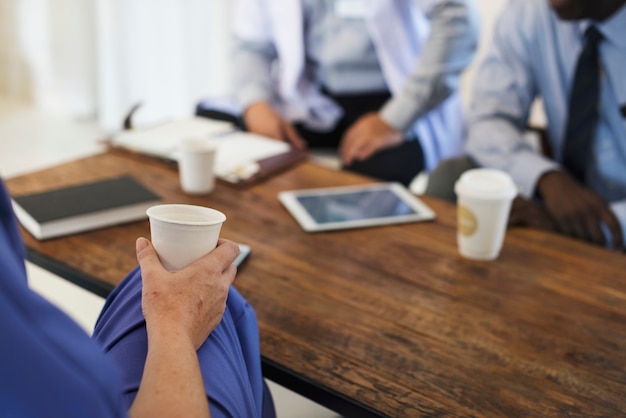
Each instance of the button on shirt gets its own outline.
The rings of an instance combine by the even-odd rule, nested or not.
[[[511,0],[496,25],[491,47],[477,74],[470,119],[470,124],[466,150],[480,165],[502,169],[510,173],[526,198],[533,196],[538,180],[545,172],[561,168],[569,96],[578,57],[583,47],[585,30],[593,23],[604,36],[599,49],[601,64],[600,117],[590,157],[592,160],[585,184],[607,201],[618,218],[626,235],[626,120],[619,111],[626,102],[626,5],[608,19],[602,22],[560,20],[544,0]],[[548,122],[548,131],[553,159],[540,155],[522,140],[531,106],[536,97],[542,97]]]

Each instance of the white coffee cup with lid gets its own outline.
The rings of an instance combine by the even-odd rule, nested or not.
[[[497,258],[502,248],[512,201],[518,192],[516,185],[508,174],[500,170],[484,168],[478,168],[464,172],[454,186],[457,197],[457,241],[460,254],[466,258],[478,260],[492,260]]]

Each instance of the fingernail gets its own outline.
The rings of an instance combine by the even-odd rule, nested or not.
[[[144,249],[148,247],[148,240],[142,237],[141,237],[136,240],[136,252],[138,253]]]

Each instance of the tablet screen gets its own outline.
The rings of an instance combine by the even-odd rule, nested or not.
[[[357,191],[349,193],[321,195],[298,196],[297,199],[315,221],[320,224],[347,221],[352,221],[403,215],[416,214],[415,210],[408,205],[390,190],[382,189],[371,191]]]
[[[431,209],[399,183],[375,183],[353,186],[331,187],[314,189],[285,191],[279,193],[279,199],[305,230],[309,232],[386,225],[407,222],[415,222],[435,219],[435,214]]]

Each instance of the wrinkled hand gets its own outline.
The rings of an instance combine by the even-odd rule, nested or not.
[[[593,192],[579,183],[567,173],[562,171],[551,171],[542,176],[537,186],[540,196],[543,198],[546,210],[560,232],[575,238],[582,239],[602,246],[606,246],[606,240],[600,226],[603,221],[612,237],[614,248],[623,250],[623,238],[620,224],[607,203]]]
[[[549,231],[557,231],[556,226],[546,211],[537,204],[518,195],[512,202],[508,223],[508,226],[522,226]]]
[[[163,267],[151,243],[146,238],[138,238],[136,245],[137,259],[140,265],[143,285],[142,294],[142,309],[145,319],[149,336],[169,334],[168,338],[189,338],[197,350],[220,321],[225,310],[228,291],[236,276],[236,268],[233,262],[239,252],[238,245],[226,240],[220,240],[215,250],[180,271],[170,272]]]
[[[244,122],[248,131],[254,133],[290,143],[294,147],[298,149],[304,149],[306,145],[305,141],[301,138],[292,124],[284,119],[266,102],[256,102],[247,108],[244,114]]]
[[[371,112],[361,117],[347,130],[342,139],[339,150],[343,166],[351,165],[355,161],[361,161],[368,158],[378,151],[383,149],[392,147],[399,144],[403,141],[403,133],[394,129],[389,125],[375,112]]]

